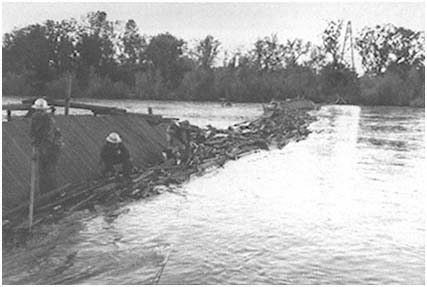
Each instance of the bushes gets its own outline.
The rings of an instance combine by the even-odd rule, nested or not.
[[[152,99],[153,96],[157,94],[157,89],[156,87],[158,86],[157,82],[161,81],[159,72],[158,74],[147,72],[138,72],[135,76],[135,89],[136,97],[142,99]]]
[[[219,99],[223,98],[229,101],[237,101],[241,98],[241,94],[246,92],[244,91],[245,87],[241,84],[237,74],[232,70],[234,68],[224,67],[222,68],[217,68],[215,71],[215,79],[214,88],[216,96]]]
[[[302,67],[295,67],[288,69],[286,77],[284,81],[285,85],[284,95],[285,94],[287,98],[302,98],[314,100],[318,99],[318,80],[316,75],[313,71],[308,68]]]
[[[189,100],[212,101],[217,99],[215,91],[215,75],[213,70],[200,67],[189,72],[185,74],[184,78],[178,90],[177,97],[183,100]]]
[[[7,73],[2,77],[3,87],[2,89],[3,95],[25,97],[36,97],[45,96],[54,99],[64,99],[66,96],[68,78],[65,74],[45,84],[45,90],[44,94],[40,94],[26,75],[18,75],[11,73]],[[85,98],[128,98],[134,94],[129,86],[120,81],[116,82],[111,81],[109,78],[102,78],[98,76],[92,75],[86,87],[83,88],[79,86],[75,76],[72,81],[72,97],[76,98],[80,97]]]
[[[68,76],[66,75],[62,75],[61,77],[46,84],[46,96],[49,98],[59,99],[63,99],[67,96],[68,80]],[[81,96],[81,92],[79,86],[75,77],[73,77],[72,80],[72,87],[71,89],[72,97],[77,97]]]
[[[21,74],[17,74],[10,72],[6,72],[8,73],[3,74],[2,81],[2,95],[12,96],[29,97],[36,93],[34,88],[32,87],[30,78],[28,72]]]
[[[409,106],[418,107],[425,107],[425,92],[423,92],[422,95],[420,95],[417,97],[413,99],[409,102]],[[425,88],[424,85],[423,88]]]
[[[113,82],[107,77],[103,78],[96,76],[92,76],[89,81],[88,87],[82,93],[82,97],[89,98],[107,98],[111,99],[116,98],[125,98],[129,97],[131,93],[129,86],[120,81],[118,82]]]
[[[361,104],[370,105],[368,104],[375,105],[379,105],[379,97],[377,91],[377,80],[365,75],[359,79],[359,83],[361,91],[361,96],[360,98]]]
[[[319,85],[320,93],[319,98],[321,102],[334,103],[339,97],[343,98],[345,102],[354,104],[359,102],[360,92],[360,87],[357,82],[357,77],[356,73],[345,67],[341,66],[326,65],[320,72],[319,79]]]
[[[297,66],[269,71],[260,71],[249,65],[242,65],[238,67],[221,67],[210,69],[195,67],[185,74],[181,83],[176,89],[168,88],[161,75],[160,71],[135,71],[135,86],[133,87],[120,80],[114,81],[107,76],[103,77],[96,74],[93,70],[88,72],[88,82],[79,82],[77,78],[73,77],[72,98],[128,98],[132,97],[140,99],[208,101],[217,101],[223,98],[229,101],[238,102],[265,102],[274,98],[282,100],[289,98],[305,98],[318,102],[334,103],[338,95],[344,98],[347,103],[371,105],[401,105],[424,106],[425,96],[424,69],[415,68],[403,69],[394,68],[389,70],[382,76],[371,77],[366,75],[360,78],[353,72],[345,68],[337,69],[327,66],[317,74],[308,67]],[[29,72],[19,75],[7,71],[3,76],[3,94],[8,95],[26,97],[42,96],[32,82],[33,76]],[[63,75],[45,84],[45,96],[52,98],[65,98],[67,86],[67,76]]]
[[[414,68],[405,73],[395,70],[391,71],[387,71],[383,76],[371,77],[365,76],[360,80],[362,103],[369,105],[393,105],[404,106],[408,105],[417,106],[424,106],[425,91],[424,90],[425,85],[422,77],[425,72]]]
[[[408,98],[409,91],[408,91],[404,81],[395,73],[387,73],[377,80],[377,84],[378,104],[383,105],[403,105],[408,104]]]

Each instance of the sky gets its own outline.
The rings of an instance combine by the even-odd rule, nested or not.
[[[389,23],[415,30],[425,30],[425,2],[411,2],[407,3],[393,2],[294,2],[245,3],[205,2],[144,3],[138,2],[66,2],[34,3],[2,2],[2,34],[9,32],[15,27],[20,28],[30,24],[41,23],[47,19],[58,20],[73,18],[79,20],[84,15],[91,11],[101,10],[106,12],[109,20],[117,20],[126,21],[130,19],[135,20],[142,34],[153,35],[164,32],[168,32],[191,43],[210,34],[221,42],[223,50],[235,51],[239,50],[245,51],[249,49],[257,39],[276,33],[281,43],[287,39],[300,38],[320,45],[321,39],[321,34],[328,20],[342,19],[352,21],[353,35],[357,34],[363,27]]]

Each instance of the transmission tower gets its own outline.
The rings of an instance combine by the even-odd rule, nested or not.
[[[354,50],[353,43],[352,30],[351,21],[348,21],[347,24],[344,39],[341,57],[344,60],[345,53],[346,49],[346,45],[348,38],[350,43],[350,45],[349,46],[351,58],[351,68],[354,72],[355,68],[354,61]]]

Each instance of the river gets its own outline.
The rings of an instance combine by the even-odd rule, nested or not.
[[[96,212],[77,212],[56,224],[41,226],[27,245],[3,251],[3,284],[301,284],[425,284],[425,278],[425,127],[425,109],[381,107],[323,106],[316,114],[319,119],[310,126],[312,132],[306,140],[290,144],[281,150],[262,151],[228,163],[222,168],[216,169],[201,177],[194,177],[186,183],[151,199],[120,206],[98,207]],[[220,127],[256,117],[262,110],[260,106],[252,104],[221,108],[216,104],[199,104],[189,103],[182,106],[155,102],[139,104],[132,101],[119,105],[145,111],[149,104],[156,112],[189,120],[200,125],[211,123]]]

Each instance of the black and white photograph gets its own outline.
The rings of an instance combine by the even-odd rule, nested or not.
[[[1,285],[425,285],[425,216],[426,212],[425,107],[425,2],[317,1],[283,2],[172,2],[72,1],[28,2],[2,1],[2,268]]]

